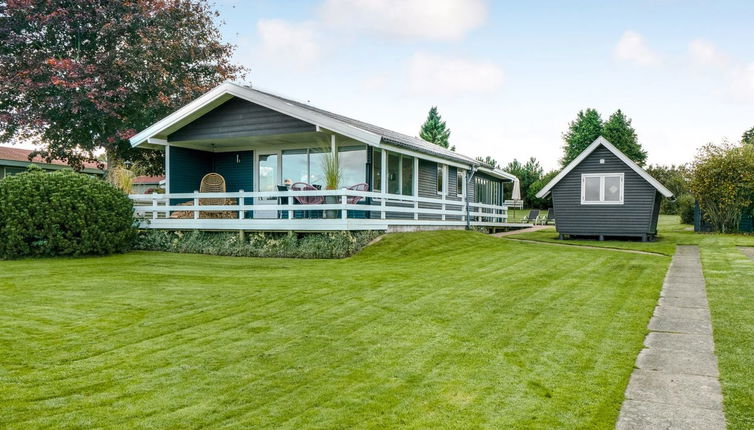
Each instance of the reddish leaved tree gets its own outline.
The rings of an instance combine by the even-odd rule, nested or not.
[[[0,141],[27,140],[43,143],[45,149],[39,152],[44,158],[65,160],[75,168],[81,168],[83,161],[95,161],[94,152],[103,147],[111,164],[153,156],[156,151],[133,151],[127,141],[134,133],[173,111],[224,80],[242,77],[245,69],[230,62],[234,46],[223,43],[216,21],[218,14],[205,0],[8,0],[0,3]]]

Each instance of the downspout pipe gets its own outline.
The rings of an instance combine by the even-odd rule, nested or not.
[[[471,231],[470,218],[470,204],[469,197],[471,187],[470,187],[474,176],[477,170],[477,165],[472,165],[471,173],[467,179],[466,192],[465,198],[466,220],[466,229]]]

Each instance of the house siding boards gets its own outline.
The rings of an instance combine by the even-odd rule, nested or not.
[[[167,147],[171,158],[169,177],[169,185],[171,193],[192,193],[199,190],[202,177],[208,173],[214,172],[220,174],[226,180],[226,191],[230,192],[245,191],[253,191],[253,164],[254,160],[253,151],[245,151],[214,153],[177,147]],[[178,204],[188,201],[188,199],[171,200],[171,204]],[[248,211],[245,216],[250,219],[253,215],[252,211]],[[251,198],[245,203],[252,204]]]
[[[245,100],[233,98],[194,121],[169,135],[168,141],[173,142],[214,139],[276,135],[312,132],[317,131],[314,125]]]
[[[557,216],[556,228],[560,234],[591,236],[595,235],[614,236],[640,236],[656,234],[656,220],[655,215],[659,209],[658,192],[654,187],[604,146],[599,146],[552,188],[554,209]],[[624,173],[624,204],[581,205],[581,175],[586,173]],[[599,163],[604,158],[604,164]]]

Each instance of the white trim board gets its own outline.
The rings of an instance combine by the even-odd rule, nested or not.
[[[601,145],[607,149],[654,187],[658,191],[665,197],[669,198],[673,197],[673,193],[664,186],[608,141],[604,137],[600,136],[543,188],[536,195],[537,198],[543,198],[550,192],[555,185],[567,175],[588,156]]]

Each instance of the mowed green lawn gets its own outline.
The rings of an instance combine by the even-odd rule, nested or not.
[[[511,237],[545,242],[640,250],[670,255],[674,253],[677,244],[699,245],[706,283],[706,289],[711,311],[715,344],[723,391],[726,419],[731,430],[754,430],[754,263],[740,251],[739,246],[754,246],[754,235],[697,234],[689,230],[690,226],[680,224],[677,216],[660,216],[660,234],[657,242],[595,241],[584,241],[576,240],[558,241],[554,228],[515,235]]]
[[[428,232],[390,235],[353,258],[328,261],[218,257],[141,252],[100,258],[0,261],[0,428],[273,428],[277,429],[426,428],[613,428],[637,354],[640,350],[670,257],[520,243],[469,232]]]

